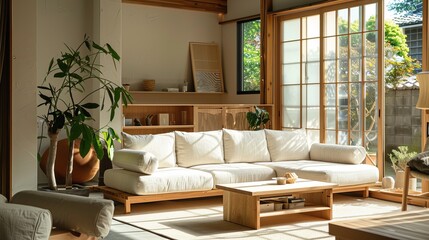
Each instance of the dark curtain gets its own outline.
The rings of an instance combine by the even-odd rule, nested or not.
[[[10,0],[1,0],[0,5],[0,83],[0,187],[1,193],[10,199],[11,189],[11,114],[11,76],[10,59],[11,54],[10,47],[10,36],[11,32],[10,23]]]

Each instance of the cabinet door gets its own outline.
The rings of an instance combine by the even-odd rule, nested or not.
[[[239,108],[225,109],[225,120],[224,127],[229,129],[242,130],[249,130],[249,125],[246,118],[247,111],[251,111],[251,109],[247,107],[242,107],[244,108]]]
[[[199,108],[197,113],[198,115],[197,124],[197,131],[205,131],[218,130],[223,128],[223,117],[222,108]]]

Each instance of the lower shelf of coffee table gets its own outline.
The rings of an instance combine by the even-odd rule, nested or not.
[[[306,206],[301,208],[291,209],[286,209],[278,211],[273,211],[260,213],[260,218],[268,217],[285,215],[292,214],[298,214],[302,213],[311,212],[321,211],[330,210],[330,207],[326,206],[318,205],[314,205],[316,206]]]

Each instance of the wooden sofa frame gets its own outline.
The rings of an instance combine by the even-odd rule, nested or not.
[[[148,195],[135,195],[105,186],[96,186],[95,189],[102,192],[104,196],[104,198],[113,200],[124,204],[124,213],[131,213],[131,204],[153,202],[171,200],[175,200],[193,198],[197,198],[219,196],[223,196],[223,190],[217,189],[202,191],[183,192],[171,193],[156,194]],[[359,184],[361,185],[341,186],[333,188],[333,193],[356,192],[362,192],[362,197],[369,197],[369,188],[376,184]]]

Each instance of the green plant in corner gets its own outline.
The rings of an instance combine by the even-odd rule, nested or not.
[[[392,166],[395,171],[396,172],[405,170],[407,164],[410,159],[417,155],[417,152],[409,152],[408,146],[400,146],[399,145],[398,150],[393,149],[391,154],[390,152],[389,157],[390,157],[392,164]]]
[[[133,101],[131,95],[121,86],[108,79],[104,78],[102,72],[102,67],[97,60],[102,54],[112,58],[115,67],[120,58],[116,51],[108,44],[101,46],[85,36],[83,42],[76,48],[72,48],[66,45],[66,51],[61,53],[59,58],[50,61],[47,73],[42,85],[38,86],[39,94],[42,101],[38,106],[45,106],[47,113],[38,117],[47,125],[47,130],[50,141],[46,173],[48,178],[49,188],[53,190],[57,189],[54,170],[57,148],[57,138],[61,130],[65,127],[69,144],[68,163],[66,177],[66,188],[71,188],[72,181],[74,141],[81,137],[79,149],[81,156],[85,157],[93,146],[99,160],[104,156],[102,141],[103,139],[110,156],[113,152],[113,145],[115,140],[120,140],[114,129],[107,125],[95,129],[90,123],[95,121],[90,112],[92,110],[107,111],[110,115],[110,122],[115,118],[115,110],[119,108],[121,97],[124,105]],[[85,89],[89,86],[97,86],[90,89]],[[91,103],[91,98],[98,99]],[[96,93],[100,94],[100,102]],[[40,136],[40,141],[46,137]],[[104,105],[110,102],[110,106]]]
[[[250,129],[253,130],[259,130],[265,128],[266,124],[270,119],[269,114],[266,110],[255,106],[255,111],[251,111],[247,112],[246,117],[249,124]]]

